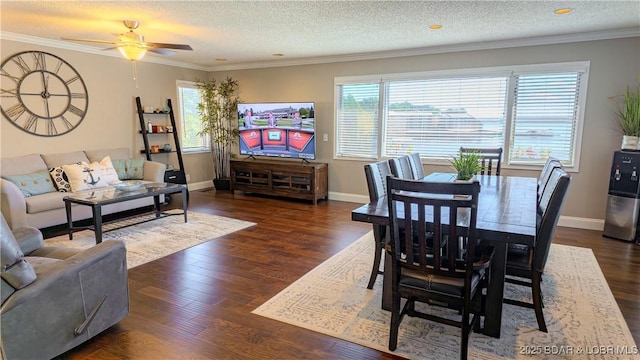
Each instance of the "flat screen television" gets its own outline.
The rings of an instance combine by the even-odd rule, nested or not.
[[[310,160],[315,159],[316,138],[315,133],[315,102],[265,102],[259,103],[238,103],[239,154],[253,156],[265,156],[285,158],[296,158]]]

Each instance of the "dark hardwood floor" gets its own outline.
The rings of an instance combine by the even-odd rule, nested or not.
[[[370,225],[351,221],[350,213],[358,204],[334,201],[320,201],[316,207],[309,202],[240,195],[209,190],[191,192],[189,210],[230,217],[255,222],[257,225],[129,270],[131,314],[118,324],[84,344],[63,355],[67,359],[374,359],[396,359],[394,356],[307,330],[251,314],[252,310],[282,290],[303,275],[372,229]],[[565,228],[558,228],[555,243],[592,248],[636,341],[640,345],[640,245],[602,238],[600,232]]]

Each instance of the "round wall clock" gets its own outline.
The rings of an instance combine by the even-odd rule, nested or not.
[[[25,51],[13,55],[2,62],[0,73],[1,79],[1,89],[0,106],[2,114],[14,125],[22,130],[34,135],[51,137],[62,135],[71,131],[79,125],[85,117],[88,106],[88,94],[86,86],[81,76],[68,62],[57,56],[46,52],[36,51]]]

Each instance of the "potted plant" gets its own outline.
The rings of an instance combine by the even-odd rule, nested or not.
[[[217,190],[226,190],[230,188],[230,163],[232,146],[238,141],[239,131],[237,125],[237,105],[240,100],[238,94],[238,82],[229,77],[219,82],[214,79],[196,83],[201,93],[201,103],[197,104],[203,129],[197,133],[201,136],[205,135],[209,137],[211,153],[213,161],[214,185]]]
[[[457,176],[455,180],[462,181],[468,181],[472,179],[482,168],[480,161],[480,155],[476,152],[467,152],[463,153],[461,152],[457,158],[453,158],[450,162],[456,171]]]
[[[640,149],[640,85],[635,93],[627,87],[627,89],[624,95],[624,102],[617,107],[616,114],[618,119],[618,123],[623,134],[622,149],[628,149],[635,150]]]

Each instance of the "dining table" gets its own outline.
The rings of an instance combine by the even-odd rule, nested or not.
[[[477,224],[477,237],[489,242],[494,248],[494,254],[491,263],[491,269],[486,301],[485,316],[483,331],[485,335],[499,338],[501,329],[503,296],[505,283],[507,248],[508,244],[519,244],[534,246],[536,237],[537,179],[530,177],[484,175],[475,175],[481,186],[478,201]],[[377,225],[390,226],[387,198],[384,196],[377,200],[352,210],[352,220]],[[391,286],[390,273],[391,261],[390,256],[385,256],[383,281],[382,308],[386,310],[391,310]],[[455,180],[455,174],[437,172],[426,175],[421,181],[444,182],[451,182]]]

